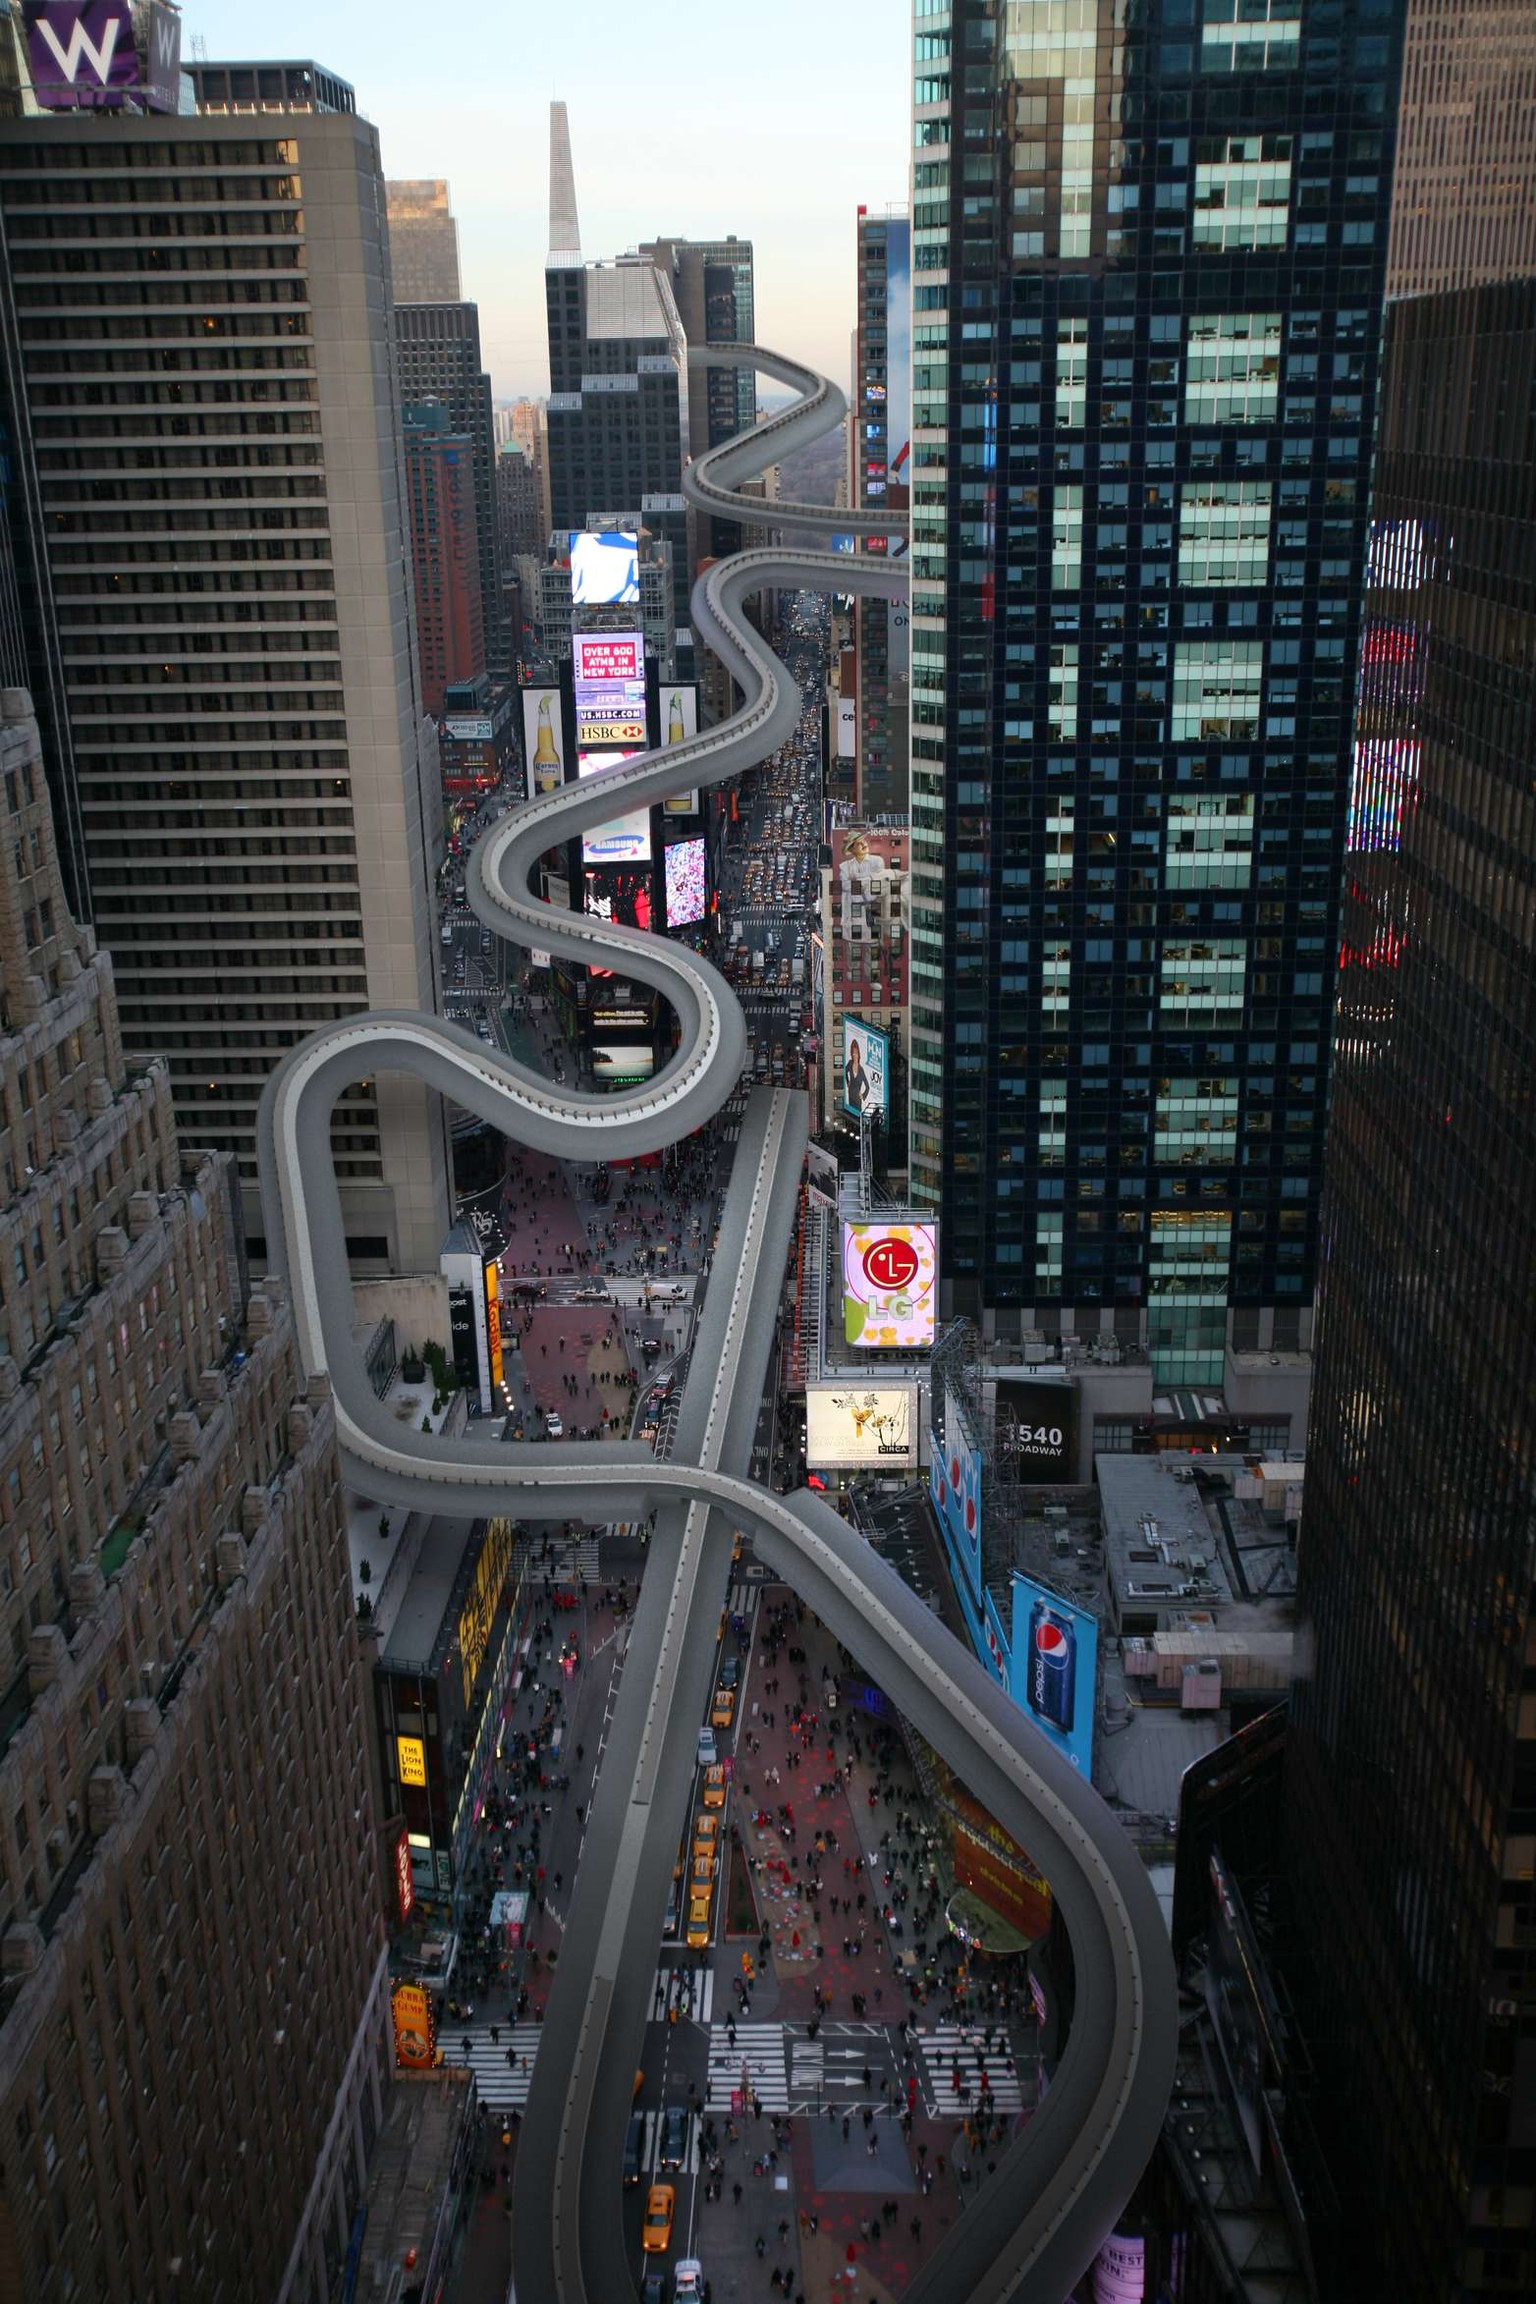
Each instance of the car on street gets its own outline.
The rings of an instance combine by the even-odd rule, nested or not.
[[[673,2304],[702,2304],[704,2289],[703,2267],[701,2261],[695,2258],[683,2258],[676,2262],[674,2269]]]
[[[704,1781],[703,1800],[706,1809],[723,1810],[726,1796],[726,1781],[723,1767],[717,1763],[707,1768]]]
[[[645,2273],[640,2294],[642,2304],[667,2304],[666,2272],[659,2266],[652,2265]]]
[[[662,2117],[662,2135],[658,2164],[665,2169],[681,2169],[687,2156],[689,2114],[684,2106],[672,2105],[665,2108]]]
[[[551,1439],[561,1439],[564,1434],[563,1418],[556,1411],[547,1411],[544,1420],[546,1436]]]
[[[731,1728],[734,1714],[734,1696],[732,1691],[722,1688],[716,1692],[711,1711],[711,1727],[717,1731],[727,1731]]]
[[[646,2126],[646,2115],[637,2109],[632,2114],[629,2121],[624,2153],[622,2179],[625,2186],[638,2186],[641,2180]]]
[[[654,2184],[648,2192],[642,2236],[642,2250],[648,2254],[664,2254],[670,2245],[675,2207],[675,2189],[669,2184]]]
[[[602,1283],[590,1283],[577,1288],[574,1294],[574,1300],[579,1303],[608,1302],[609,1298],[608,1290]]]
[[[707,1891],[690,1896],[686,1941],[690,1949],[706,1949],[710,1943],[712,1896]]]
[[[714,1854],[718,1852],[720,1821],[719,1816],[702,1810],[695,1816],[694,1825],[693,1854],[696,1858],[702,1854]]]
[[[720,1668],[719,1684],[722,1689],[734,1692],[739,1685],[740,1673],[740,1659],[736,1656],[731,1656],[724,1659]]]

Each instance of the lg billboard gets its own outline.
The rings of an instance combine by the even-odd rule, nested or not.
[[[846,1342],[863,1348],[927,1350],[934,1341],[936,1288],[936,1229],[932,1220],[894,1216],[882,1220],[844,1223],[842,1240]]]

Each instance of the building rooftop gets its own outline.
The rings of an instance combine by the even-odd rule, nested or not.
[[[585,334],[589,340],[639,339],[669,343],[672,333],[672,320],[656,269],[649,264],[636,262],[613,265],[590,265],[587,269],[586,321]]]
[[[367,2217],[354,2294],[357,2304],[381,2304],[400,2295],[400,2268],[414,2249],[416,2266],[424,2275],[446,2252],[440,2245],[452,2220],[454,2190],[463,2177],[462,2144],[474,2099],[473,2077],[467,2070],[445,2067],[431,2073],[396,2072],[387,2099],[389,2110],[374,2150],[367,2189]]]
[[[1103,1514],[1106,1578],[1121,1612],[1139,1609],[1206,1608],[1230,1603],[1233,1595],[1214,1529],[1189,1460],[1158,1454],[1099,1454],[1094,1460]]]
[[[389,1628],[381,1664],[385,1670],[405,1670],[430,1661],[435,1656],[437,1637],[477,1523],[432,1519],[426,1529],[425,1538]]]

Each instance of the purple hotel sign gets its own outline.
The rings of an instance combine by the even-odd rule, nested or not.
[[[24,0],[29,65],[38,104],[45,110],[121,107],[126,97],[139,95],[142,83],[129,0]]]

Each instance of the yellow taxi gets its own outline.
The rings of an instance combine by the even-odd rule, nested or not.
[[[700,1853],[696,1851],[694,1856],[691,1894],[711,1893],[718,1870],[718,1858],[712,1853]]]
[[[714,1730],[729,1730],[732,1724],[734,1711],[734,1696],[731,1691],[723,1688],[716,1691],[711,1710],[711,1725]]]
[[[726,1780],[723,1766],[717,1762],[706,1770],[704,1781],[703,1800],[705,1809],[717,1811],[723,1810],[726,1797]]]
[[[675,2207],[675,2189],[669,2184],[655,2184],[649,2188],[642,2232],[642,2250],[649,2254],[664,2254],[670,2245]]]
[[[689,1948],[702,1949],[709,1947],[711,1931],[712,1893],[707,1889],[690,1896],[686,1941]]]
[[[695,1860],[703,1856],[716,1854],[719,1844],[720,1819],[717,1814],[701,1811],[694,1819],[692,1852]]]

